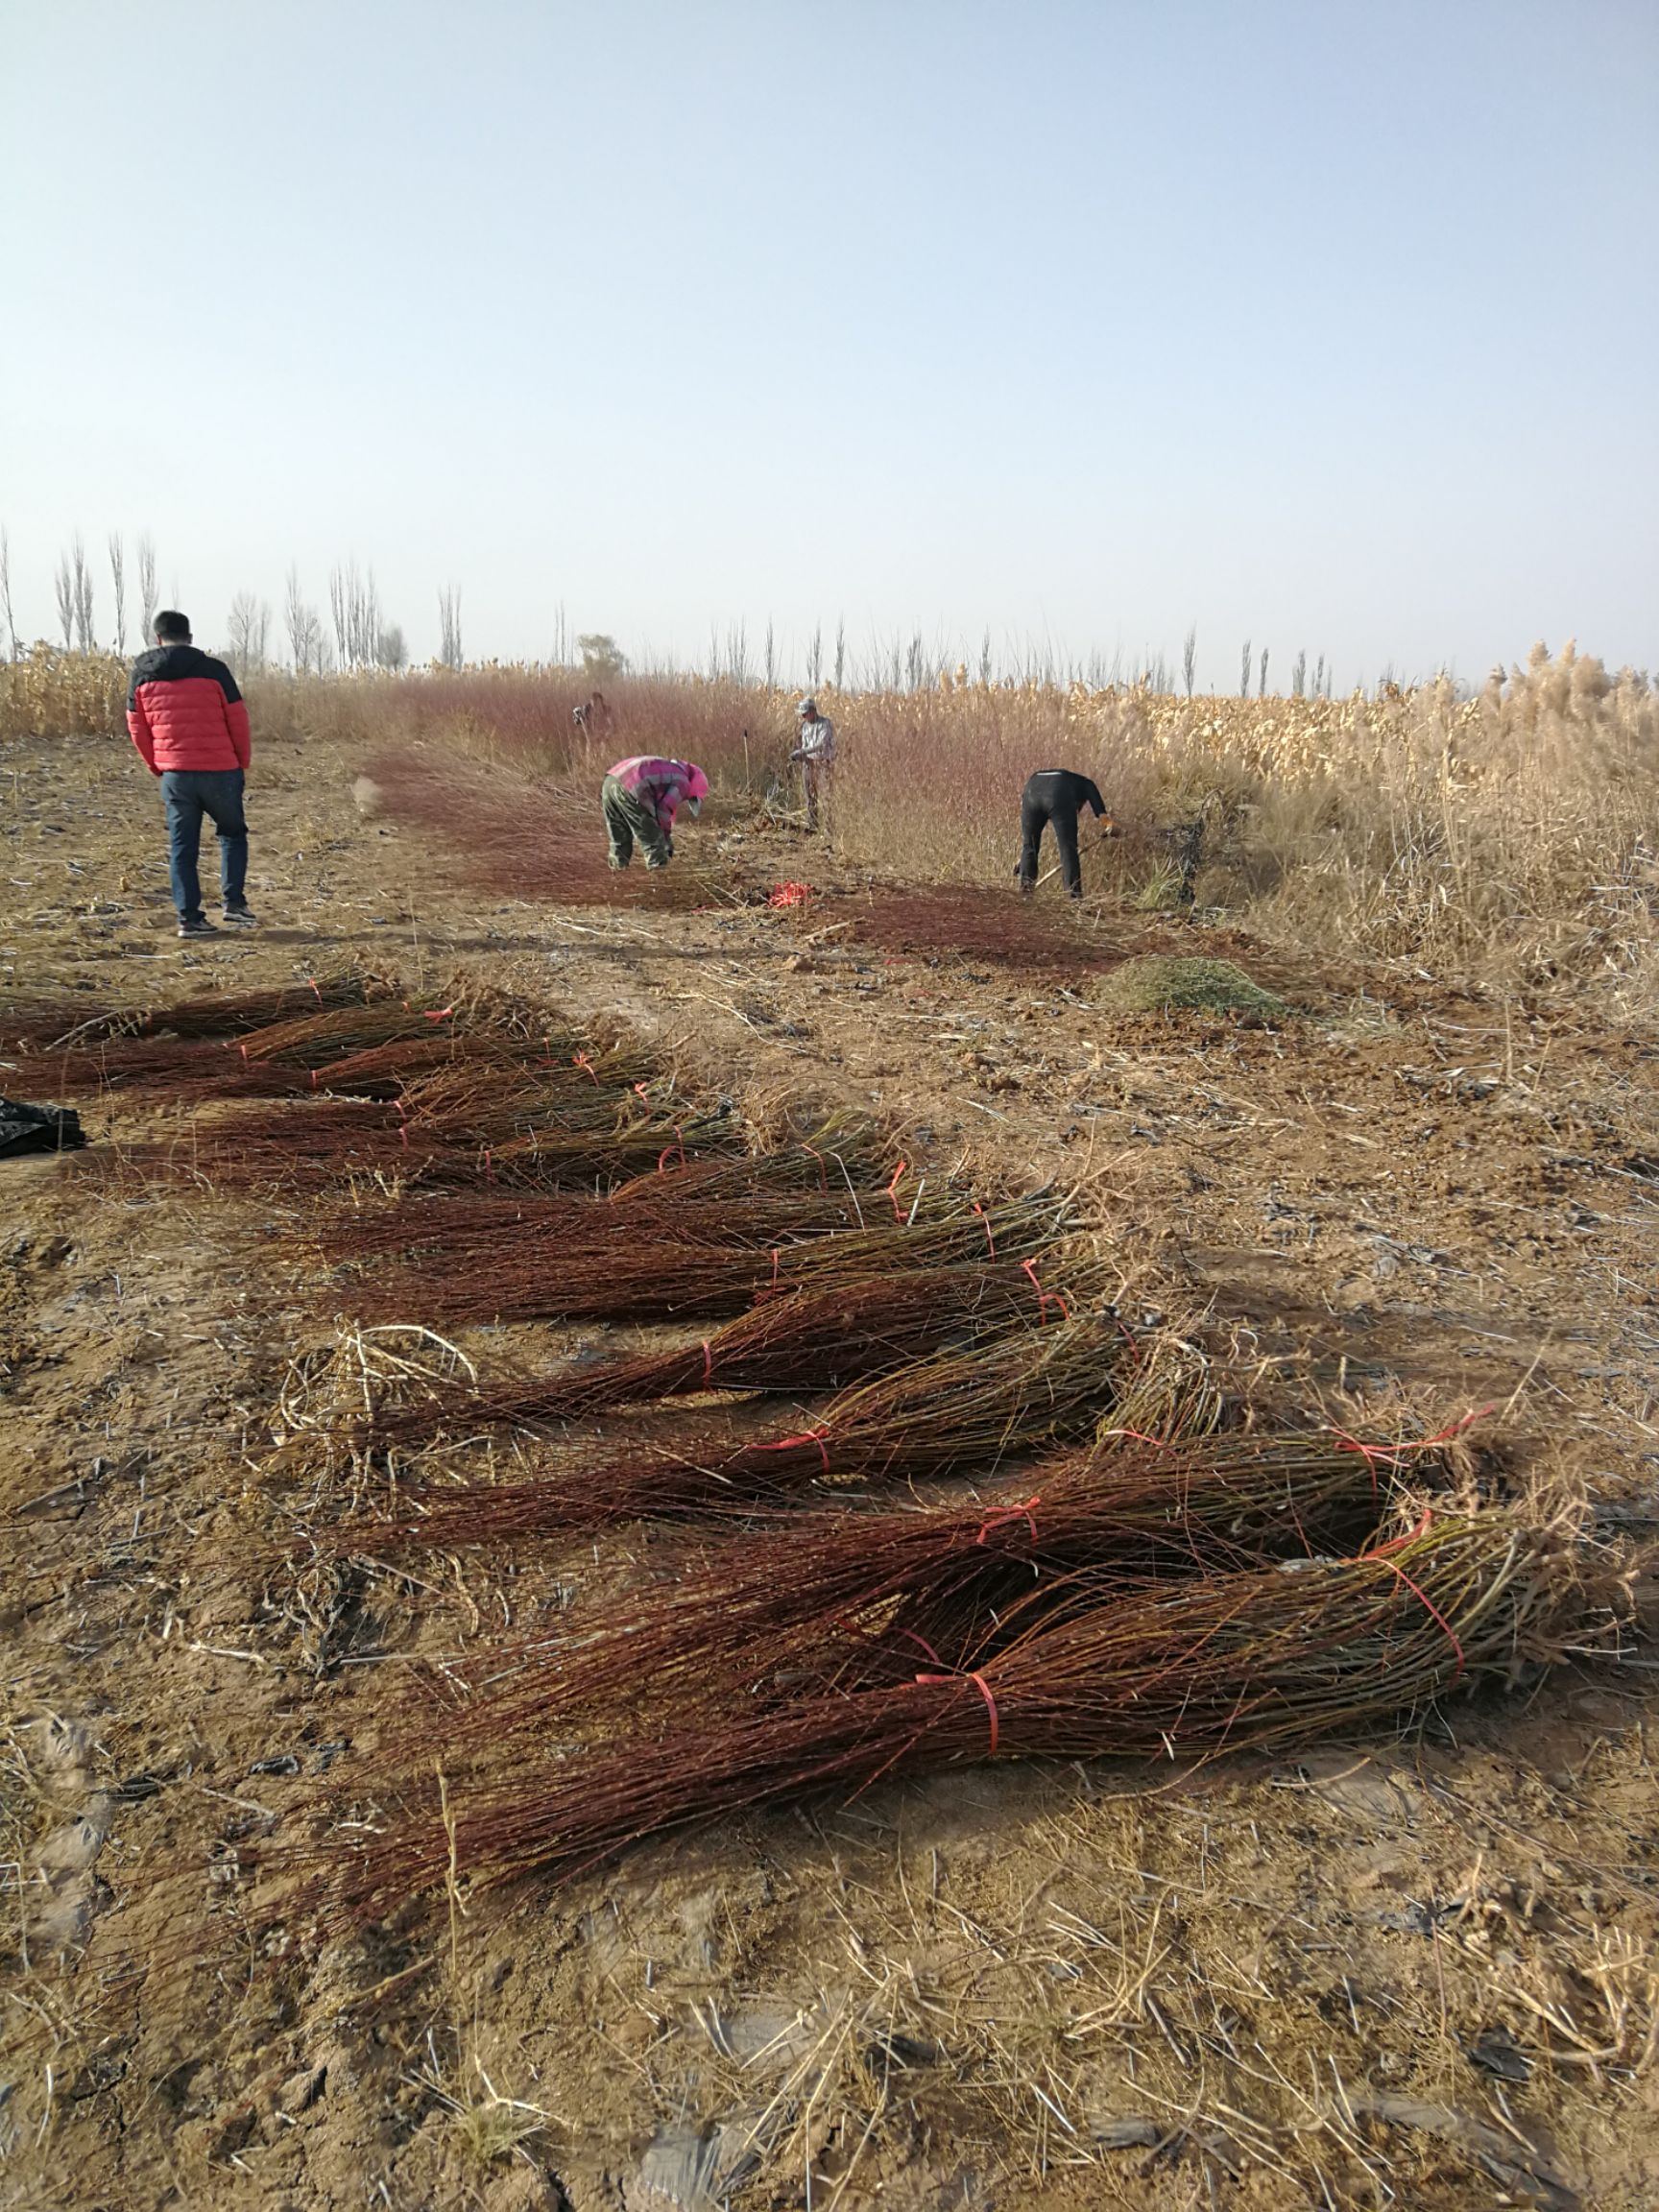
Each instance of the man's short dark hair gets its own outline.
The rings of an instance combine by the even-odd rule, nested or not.
[[[164,610],[156,613],[154,624],[155,635],[158,641],[188,641],[191,636],[191,626],[187,615],[176,610]]]

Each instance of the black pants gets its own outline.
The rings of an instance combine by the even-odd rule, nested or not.
[[[1083,896],[1077,834],[1078,801],[1067,787],[1067,780],[1052,772],[1040,772],[1029,779],[1022,797],[1022,850],[1017,871],[1022,891],[1033,890],[1040,871],[1040,848],[1046,825],[1052,828],[1067,891],[1073,900]]]

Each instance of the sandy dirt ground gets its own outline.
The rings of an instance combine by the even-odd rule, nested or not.
[[[1659,2202],[1659,1822],[1647,1668],[1571,1664],[1511,1701],[1455,1702],[1421,1732],[1189,1770],[990,1766],[740,1820],[466,1919],[424,1909],[377,1956],[345,1940],[253,1948],[238,1932],[249,1851],[303,1838],[323,1794],[373,1820],[367,1760],[420,1661],[479,1644],[564,1590],[580,1604],[583,1553],[513,1575],[471,1562],[416,1604],[360,1591],[319,1628],[276,1575],[284,1489],[271,1468],[271,1412],[294,1355],[329,1341],[331,1293],[281,1203],[0,1161],[0,1470],[6,1696],[0,1771],[0,2205],[250,2207],[250,2212],[785,2205],[1477,2208],[1517,2203],[1642,2212]],[[873,1113],[917,1175],[964,1168],[987,1190],[1071,1189],[1135,1312],[1183,1334],[1264,1400],[1385,1431],[1402,1407],[1438,1426],[1477,1407],[1527,1479],[1582,1485],[1607,1536],[1650,1534],[1658,1432],[1659,1049],[1652,1035],[1596,1033],[1570,1003],[1491,1003],[1408,972],[1337,974],[1251,952],[1237,933],[1094,910],[1073,921],[1073,975],[858,944],[823,853],[775,825],[710,820],[682,838],[734,879],[809,878],[823,895],[807,911],[593,909],[505,901],[357,789],[365,762],[327,746],[262,748],[249,790],[259,935],[194,946],[174,938],[156,792],[129,748],[113,740],[0,752],[0,992],[61,991],[93,1007],[281,982],[356,960],[438,988],[470,976],[643,1038],[685,1081],[752,1107],[802,1093]],[[1105,1013],[1091,979],[1120,950],[1224,945],[1307,1010],[1277,1028]],[[75,1096],[101,1149],[189,1128],[184,1112]],[[525,1333],[471,1331],[465,1346],[488,1374],[524,1356]]]

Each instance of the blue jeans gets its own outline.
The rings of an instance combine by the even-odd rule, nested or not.
[[[160,779],[169,840],[172,894],[180,921],[191,922],[204,919],[198,866],[201,827],[204,814],[213,821],[220,843],[220,870],[223,902],[228,908],[243,904],[249,843],[243,808],[244,771],[234,770],[165,771]]]

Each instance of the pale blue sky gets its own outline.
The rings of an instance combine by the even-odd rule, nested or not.
[[[1467,675],[1571,633],[1611,661],[1659,661],[1659,8],[1650,0],[1171,0],[1124,5],[999,0],[709,1],[0,0],[0,519],[9,527],[19,629],[52,631],[51,567],[70,533],[153,532],[162,577],[211,637],[239,588],[278,600],[291,559],[320,603],[331,563],[355,554],[421,656],[436,645],[436,587],[460,583],[469,654],[546,654],[556,620],[703,661],[711,621],[795,640],[844,616],[854,649],[919,628],[928,642],[1050,640],[1062,654],[1178,652],[1195,622],[1201,677],[1233,688],[1246,635],[1285,679],[1298,647],[1332,654],[1339,685],[1449,661]]]

